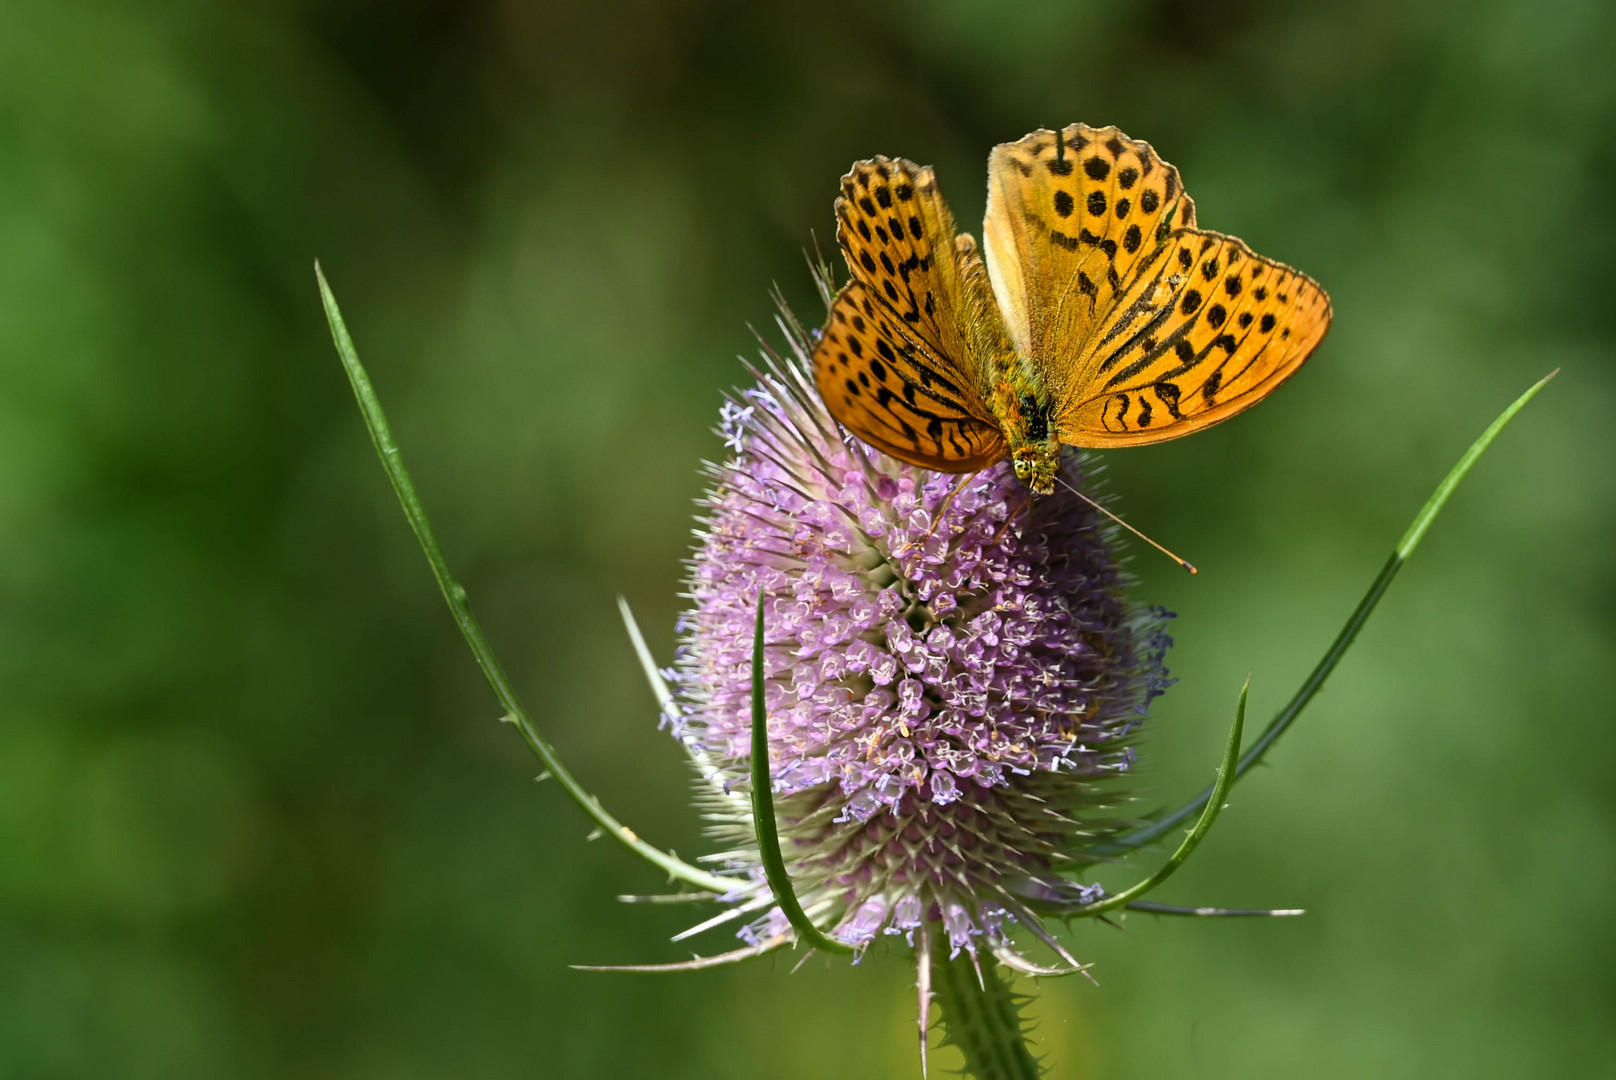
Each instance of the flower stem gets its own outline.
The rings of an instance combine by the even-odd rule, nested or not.
[[[552,746],[538,733],[471,610],[463,587],[453,578],[393,436],[387,418],[361,363],[333,295],[317,262],[316,275],[334,340],[378,454],[456,622],[491,688],[527,745],[570,798],[612,839],[676,879],[720,895],[731,891],[738,882],[707,873],[643,841],[605,809],[564,766]]]
[[[964,1058],[964,1073],[980,1080],[1036,1080],[1043,1072],[1026,1043],[1026,1022],[1019,1011],[1028,998],[1014,993],[999,976],[992,961],[976,964],[970,955],[962,953],[950,961],[940,949],[932,964],[932,989],[940,1009],[940,1021],[946,1033],[945,1044],[958,1047]]]

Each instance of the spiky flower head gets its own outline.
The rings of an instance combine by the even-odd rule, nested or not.
[[[711,468],[713,484],[689,579],[691,609],[682,617],[672,727],[704,770],[712,832],[735,846],[716,858],[746,881],[731,916],[755,918],[740,934],[750,942],[778,939],[789,931],[763,880],[748,801],[753,639],[762,594],[770,767],[783,855],[808,917],[861,950],[884,933],[972,952],[985,948],[1014,968],[1037,970],[1011,946],[1010,929],[1018,923],[1066,955],[1043,928],[1037,911],[1097,895],[1069,876],[1095,860],[1085,852],[1119,828],[1107,810],[1118,802],[1148,702],[1165,687],[1166,612],[1131,607],[1111,527],[1089,504],[1066,490],[1032,501],[1005,462],[965,479],[904,464],[844,435],[819,400],[806,371],[811,341],[788,313],[782,321],[792,356],[768,355],[755,385],[724,403],[721,429],[731,456]],[[1090,463],[1068,451],[1060,477],[1080,491],[1093,474]]]

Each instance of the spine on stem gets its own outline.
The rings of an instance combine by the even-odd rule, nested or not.
[[[1031,998],[1014,992],[998,974],[995,963],[984,957],[980,962],[965,951],[950,960],[940,948],[932,964],[932,991],[940,1011],[940,1022],[945,1034],[944,1045],[955,1045],[963,1054],[965,1074],[980,1080],[1036,1080],[1044,1074],[1027,1043],[1028,1022],[1020,1010]]]

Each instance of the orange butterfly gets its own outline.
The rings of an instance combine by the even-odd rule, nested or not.
[[[1052,492],[1062,444],[1084,447],[1130,446],[1168,440],[1224,420],[1261,400],[1297,369],[1322,340],[1332,316],[1328,296],[1310,277],[1252,252],[1237,238],[1196,228],[1194,207],[1174,167],[1116,129],[1074,124],[1057,133],[1041,129],[991,152],[983,253],[969,234],[958,234],[930,167],[879,157],[857,163],[843,179],[836,207],[839,242],[853,276],[835,299],[813,360],[816,383],[833,416],[865,442],[906,462],[949,473],[972,472],[1009,456],[1019,479],[1038,496]]]

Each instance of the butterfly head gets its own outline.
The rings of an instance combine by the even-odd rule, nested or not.
[[[1033,444],[1020,446],[1012,453],[1011,458],[1016,477],[1036,496],[1046,496],[1053,493],[1056,475],[1060,466],[1060,447],[1058,443],[1048,444]]]

